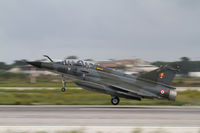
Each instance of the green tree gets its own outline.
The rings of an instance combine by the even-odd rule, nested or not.
[[[193,68],[190,67],[190,59],[187,57],[182,57],[181,59],[180,66],[181,64],[181,69],[180,73],[184,75],[184,76],[188,76],[189,71]]]
[[[78,57],[73,55],[71,56],[69,56],[65,59],[78,59]]]
[[[95,61],[92,59],[85,59],[85,61]]]
[[[14,66],[22,66],[27,65],[26,60],[15,60],[15,62],[11,65]]]
[[[6,70],[10,69],[10,66],[3,62],[0,62],[0,69],[2,70]]]
[[[187,57],[181,57],[181,61],[184,62],[189,62],[191,60]]]

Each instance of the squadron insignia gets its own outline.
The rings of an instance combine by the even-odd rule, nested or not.
[[[159,76],[161,79],[165,77],[165,75],[162,71],[162,74],[161,72]]]

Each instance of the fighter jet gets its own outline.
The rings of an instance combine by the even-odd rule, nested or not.
[[[54,62],[51,58],[46,55],[43,55],[49,59],[49,62],[44,62],[38,61],[26,62],[38,68],[43,69],[50,71],[55,72],[61,75],[62,79],[62,83],[63,85],[61,89],[62,92],[65,92],[66,88],[66,79],[71,78],[77,79],[73,82],[79,86],[84,89],[85,89],[101,93],[107,94],[111,96],[111,103],[114,105],[118,105],[120,101],[120,98],[124,98],[136,100],[140,100],[145,98],[150,99],[162,99],[166,100],[175,101],[177,94],[176,88],[170,85],[176,74],[179,70],[180,67],[177,65],[166,65],[159,68],[153,71],[141,74],[138,76],[128,75],[116,70],[99,65],[100,64],[89,63],[81,60],[75,61],[66,60],[58,62]]]

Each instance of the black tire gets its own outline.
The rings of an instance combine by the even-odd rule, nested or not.
[[[63,87],[61,89],[62,92],[65,92],[66,89]]]
[[[119,97],[114,97],[111,99],[111,103],[114,105],[118,105],[120,101]]]

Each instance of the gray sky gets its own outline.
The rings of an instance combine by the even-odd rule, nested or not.
[[[84,59],[87,58],[91,58],[101,60],[113,58],[117,59],[130,58],[136,57],[151,61],[159,60],[170,61],[178,60],[181,56],[187,56],[194,60],[200,60],[200,0],[0,0],[0,61],[5,61],[9,63],[18,59],[27,59],[32,60],[37,59],[41,59],[43,54],[47,54],[52,57],[62,59],[69,55],[76,55]]]

